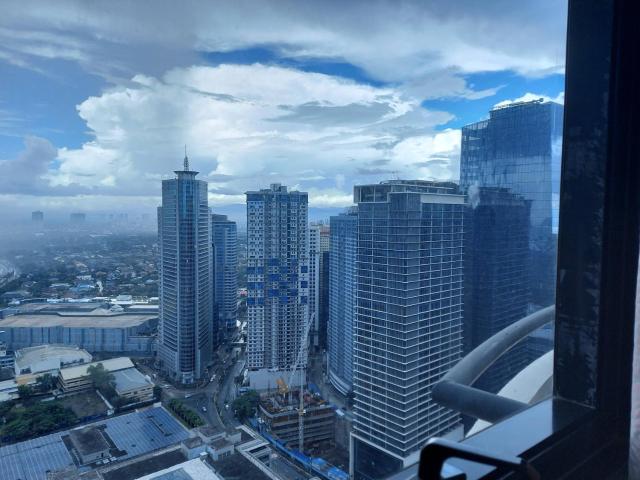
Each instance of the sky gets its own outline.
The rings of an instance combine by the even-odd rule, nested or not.
[[[0,222],[29,219],[31,210],[44,210],[45,217],[68,216],[69,212],[152,214],[160,201],[161,182],[182,165],[185,144],[191,165],[209,185],[209,203],[213,210],[244,222],[244,193],[277,182],[309,193],[311,219],[324,219],[352,204],[353,184],[376,183],[389,178],[459,180],[460,127],[484,119],[495,105],[539,98],[563,102],[566,1],[348,1],[302,1],[274,0],[219,2],[198,1],[4,1],[0,21]]]

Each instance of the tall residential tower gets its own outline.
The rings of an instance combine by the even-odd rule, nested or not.
[[[184,384],[194,383],[203,377],[212,357],[212,269],[211,238],[207,194],[207,183],[195,178],[198,172],[189,170],[188,160],[185,155],[183,171],[175,171],[176,178],[162,181],[162,206],[158,208],[159,263],[160,284],[159,289],[160,305],[159,340],[158,355],[162,368],[177,382]]]
[[[286,186],[272,184],[269,189],[247,192],[247,237],[248,335],[247,354],[250,382],[257,388],[275,387],[275,377],[268,372],[287,370],[295,363],[299,350],[308,348],[306,342],[301,339],[309,318],[309,255],[308,196],[306,192],[288,191]],[[306,368],[306,355],[304,355],[299,368]]]

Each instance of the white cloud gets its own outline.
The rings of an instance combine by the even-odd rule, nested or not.
[[[161,78],[137,75],[129,86],[109,89],[98,96],[90,97],[78,106],[78,111],[94,138],[78,149],[62,148],[57,153],[58,168],[48,170],[45,176],[51,189],[121,196],[134,195],[151,196],[160,194],[160,178],[169,178],[180,165],[182,144],[187,143],[192,165],[210,185],[210,201],[216,205],[241,203],[244,191],[264,187],[274,180],[310,191],[311,201],[322,207],[342,206],[351,203],[351,187],[358,178],[368,182],[389,177],[390,167],[408,176],[450,179],[457,166],[457,156],[452,152],[459,147],[459,131],[434,132],[434,127],[452,119],[450,114],[425,110],[416,99],[395,88],[378,88],[337,77],[285,68],[256,64],[251,66],[228,65],[173,69]],[[453,165],[428,167],[413,165],[417,161],[426,161],[435,156],[449,160]]]
[[[371,2],[308,2],[252,0],[208,3],[192,1],[178,2],[156,1],[152,9],[147,2],[88,3],[77,0],[58,1],[52,4],[26,0],[20,3],[5,5],[0,23],[0,43],[4,55],[14,62],[37,63],[39,58],[59,58],[78,62],[88,70],[112,78],[122,78],[141,71],[155,75],[173,66],[184,66],[194,62],[195,50],[215,52],[266,46],[281,55],[299,59],[324,58],[347,62],[359,67],[376,79],[415,85],[430,85],[433,91],[444,87],[449,94],[466,90],[456,80],[458,72],[510,70],[533,76],[562,70],[564,63],[564,40],[566,28],[566,0],[522,1],[516,5],[472,0],[457,2],[420,1],[399,3],[391,1]]]
[[[556,97],[550,97],[546,95],[528,92],[520,97],[513,99],[507,99],[497,103],[496,103],[493,108],[507,105],[512,103],[521,102],[528,102],[536,100],[541,100],[544,102],[555,102],[560,104],[564,104],[564,91],[559,93]]]
[[[139,197],[144,206],[158,200],[161,178],[169,178],[180,164],[182,144],[187,143],[192,164],[210,184],[210,202],[216,206],[241,202],[244,191],[279,181],[309,191],[311,201],[324,208],[351,204],[351,186],[358,182],[375,182],[395,175],[409,178],[458,179],[460,131],[435,129],[453,118],[451,114],[421,108],[421,100],[437,98],[482,98],[494,95],[502,86],[476,90],[465,81],[465,73],[510,70],[533,77],[563,70],[566,1],[521,2],[516,6],[464,0],[460,2],[309,2],[248,0],[211,4],[187,0],[179,4],[160,0],[151,9],[146,2],[94,3],[66,0],[50,4],[28,0],[5,6],[0,21],[0,61],[45,73],[52,60],[71,61],[109,81],[109,88],[79,104],[77,110],[93,139],[78,148],[29,143],[20,157],[0,163],[0,168],[37,173],[21,175],[22,190],[51,199],[81,195],[86,207],[92,202]],[[264,64],[204,66],[201,52],[225,52],[254,47],[268,48],[280,57],[304,61],[345,62],[360,68],[369,78],[384,81],[387,87],[377,87],[333,76]],[[11,129],[16,120],[0,111],[0,129]],[[17,190],[1,183],[0,195]],[[34,149],[46,154],[34,157]]]

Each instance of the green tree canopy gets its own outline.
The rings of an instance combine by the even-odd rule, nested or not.
[[[49,392],[55,388],[55,379],[51,374],[47,373],[47,374],[40,376],[36,378],[36,382],[35,389],[42,393]]]
[[[97,363],[99,364],[89,366],[87,371],[92,382],[95,388],[101,392],[111,403],[115,403],[117,400],[117,394],[114,387],[115,378],[114,375],[104,368],[103,363]]]
[[[18,393],[20,398],[23,399],[28,399],[33,396],[34,392],[32,387],[28,385],[19,385],[17,388]]]
[[[235,399],[232,405],[235,412],[237,418],[242,421],[254,415],[260,398],[258,392],[254,390],[250,390],[239,397]]]

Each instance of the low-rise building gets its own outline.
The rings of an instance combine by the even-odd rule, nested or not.
[[[41,345],[22,349],[15,351],[15,356],[14,369],[16,377],[25,374],[44,374],[48,373],[57,376],[59,369],[91,362],[92,356],[87,351],[76,346],[54,345]]]
[[[68,435],[68,439],[77,455],[81,465],[89,465],[111,457],[111,452],[112,446],[103,433],[101,429],[94,426],[87,427],[70,431]]]
[[[68,368],[61,369],[58,376],[58,381],[61,389],[66,393],[76,392],[92,388],[92,382],[88,372],[89,367],[102,364],[105,370],[114,373],[122,370],[134,368],[133,362],[128,357],[120,357],[101,361]]]
[[[118,396],[122,399],[128,400],[132,402],[143,402],[153,400],[153,383],[135,368],[128,368],[113,372],[114,378],[114,387]]]

